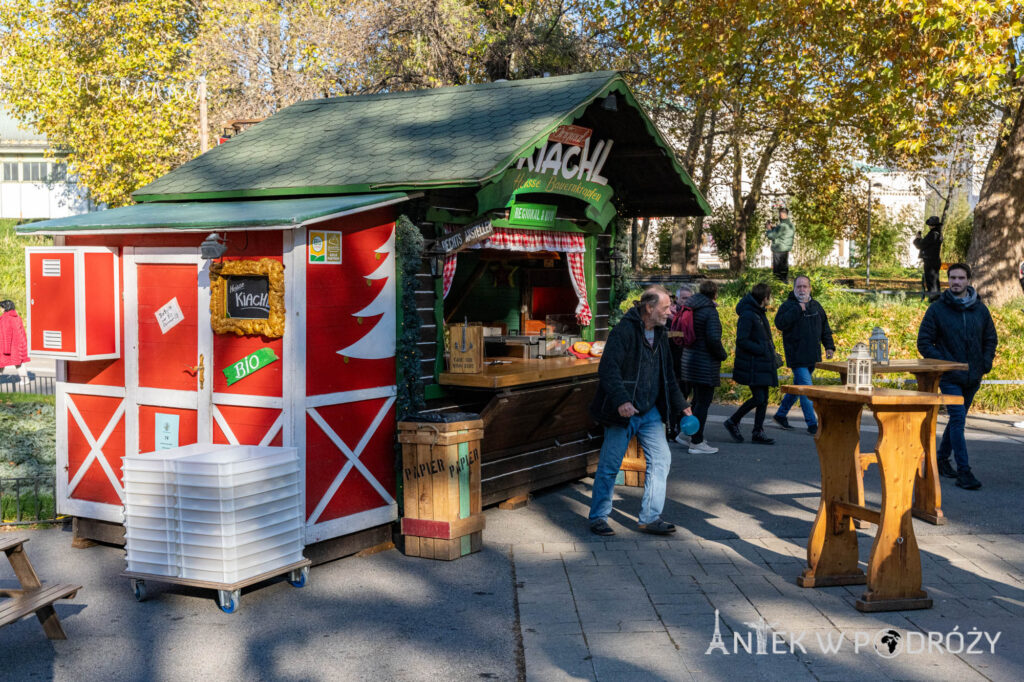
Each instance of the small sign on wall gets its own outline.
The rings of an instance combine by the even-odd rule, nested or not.
[[[175,297],[155,312],[155,316],[160,327],[162,334],[166,334],[169,330],[184,320],[184,316],[176,297]]]
[[[269,280],[268,276],[252,275],[244,276],[227,276],[226,309],[227,317],[235,319],[268,319],[270,315],[269,287]]]
[[[309,264],[342,264],[342,232],[336,231],[309,230],[308,259]]]
[[[159,451],[179,447],[179,415],[155,413],[155,450]]]
[[[228,386],[279,359],[271,348],[266,347],[258,350],[246,356],[240,360],[230,365],[222,370],[226,378]]]

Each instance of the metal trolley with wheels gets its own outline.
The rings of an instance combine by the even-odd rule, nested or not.
[[[128,571],[123,572],[120,576],[130,578],[132,590],[137,601],[144,601],[147,597],[146,582],[151,581],[217,590],[219,607],[227,614],[235,613],[240,605],[240,595],[241,589],[287,573],[289,583],[296,588],[304,587],[308,579],[309,567],[312,563],[308,558],[243,580],[230,583],[220,583],[201,580]]]

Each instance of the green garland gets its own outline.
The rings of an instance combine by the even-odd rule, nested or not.
[[[632,290],[636,288],[631,278],[632,269],[627,266],[630,262],[630,250],[631,236],[630,231],[631,219],[620,217],[615,222],[612,244],[612,256],[619,258],[620,271],[617,277],[613,275],[609,319],[609,328],[614,327],[622,317],[623,312],[620,308],[622,302],[628,298]]]
[[[401,286],[400,314],[396,355],[397,384],[396,415],[399,421],[414,412],[424,409],[424,386],[420,377],[422,354],[419,348],[421,325],[416,303],[417,276],[421,266],[425,240],[420,230],[403,214],[396,222],[397,255]]]

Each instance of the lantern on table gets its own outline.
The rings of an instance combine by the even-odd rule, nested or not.
[[[872,379],[871,356],[868,347],[863,343],[857,343],[853,348],[848,358],[846,388],[850,389],[871,391],[872,387]]]
[[[889,365],[889,342],[883,329],[877,326],[873,328],[872,333],[869,339],[869,350],[872,362],[881,365]]]

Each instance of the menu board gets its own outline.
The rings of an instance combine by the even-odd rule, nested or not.
[[[246,275],[244,276],[227,276],[226,297],[226,309],[227,317],[237,319],[268,319],[270,315],[269,288],[269,277],[260,275]]]

